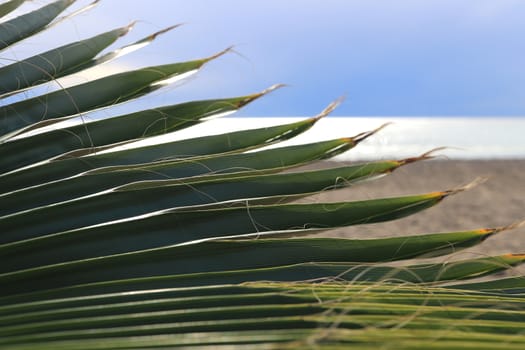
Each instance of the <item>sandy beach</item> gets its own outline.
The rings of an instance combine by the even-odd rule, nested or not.
[[[338,229],[322,234],[326,236],[372,238],[396,235],[455,231],[478,228],[506,226],[516,222],[525,220],[525,160],[444,160],[438,159],[410,164],[385,177],[371,181],[360,183],[350,188],[324,193],[308,200],[333,201],[356,200],[405,195],[453,189],[469,183],[479,177],[487,177],[486,182],[469,190],[449,197],[436,206],[418,214],[386,223],[363,225]],[[489,254],[525,253],[525,226],[509,231],[500,233],[490,238],[477,247],[470,248],[466,251],[455,254],[453,258],[463,258]],[[515,273],[519,271],[525,274],[525,267],[521,266]]]

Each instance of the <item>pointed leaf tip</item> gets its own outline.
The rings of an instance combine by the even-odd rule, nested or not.
[[[496,228],[482,228],[484,229],[473,230],[472,232],[476,233],[480,235],[484,235],[489,236],[494,234],[498,232],[500,232],[500,230]]]
[[[492,229],[496,232],[495,233],[507,231],[523,227],[525,226],[525,220],[521,221],[519,221],[506,226],[499,227]]]
[[[457,188],[442,192],[446,196],[452,195],[469,190],[474,188],[486,182],[489,179],[486,177],[479,177],[475,179],[475,180],[468,184]]]
[[[284,84],[275,84],[260,92],[256,93],[246,96],[247,97],[242,100],[237,103],[236,108],[240,108],[252,102],[257,99],[262,97],[278,89],[287,86]]]
[[[503,255],[506,257],[514,259],[521,261],[525,261],[525,253],[510,253]]]
[[[427,194],[423,196],[428,199],[434,198],[439,200],[440,201],[449,196],[453,195],[453,194],[461,192],[462,191],[454,190],[446,190],[444,191],[438,191],[427,193]]]
[[[147,41],[151,41],[155,40],[158,36],[166,33],[170,31],[183,25],[185,24],[183,23],[178,23],[180,24],[176,24],[163,29],[152,34],[147,37]]]
[[[505,264],[507,264],[511,266],[519,265],[523,263],[525,263],[525,253],[508,253],[500,256],[502,257],[500,258],[504,259]]]
[[[373,130],[365,132],[360,133],[353,137],[352,138],[356,144],[361,142],[371,136],[375,134],[387,126],[391,124],[392,123],[386,123]]]
[[[470,183],[464,186],[453,189],[442,191],[431,192],[425,195],[425,197],[429,199],[432,198],[436,198],[440,201],[449,196],[469,190],[483,183],[488,179],[484,178],[477,178],[477,179]]]
[[[204,59],[203,60],[204,62],[202,63],[206,63],[222,56],[228,53],[233,51],[234,46],[231,46],[211,56]]]
[[[70,14],[57,18],[57,19],[53,24],[53,25],[63,21],[67,19],[70,19],[81,14],[90,10],[97,6],[100,1],[101,0],[94,0],[94,1],[83,7],[75,11]],[[68,6],[74,3],[77,0],[70,0],[67,2]]]
[[[276,90],[281,88],[289,86],[287,84],[279,83],[273,85],[259,93],[261,95],[265,95],[270,93]]]
[[[434,159],[437,156],[432,153],[446,149],[448,148],[446,147],[438,147],[426,152],[421,155],[420,156],[407,158],[399,161],[402,165],[408,164],[424,160]]]
[[[484,228],[472,231],[481,235],[485,235],[484,239],[488,238],[491,236],[501,232],[507,231],[518,228],[524,226],[525,226],[525,221],[520,221],[522,222],[517,222],[510,225],[500,227],[490,228]]]
[[[344,96],[342,96],[337,99],[329,104],[326,108],[322,110],[319,114],[314,117],[312,119],[319,120],[327,116],[337,108],[344,100],[345,99]]]
[[[119,35],[122,36],[123,36],[130,32],[134,27],[136,25],[137,21],[133,21],[125,27],[122,29],[124,29],[122,34]]]

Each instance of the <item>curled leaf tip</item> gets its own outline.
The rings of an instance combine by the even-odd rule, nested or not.
[[[358,143],[362,141],[375,134],[386,127],[387,126],[391,124],[392,123],[386,123],[373,130],[357,134],[357,135],[352,138],[356,143]]]

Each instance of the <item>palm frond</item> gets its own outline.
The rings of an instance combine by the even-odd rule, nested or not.
[[[102,64],[143,46],[177,26],[172,26],[110,52],[103,53],[132,27],[128,25],[36,55],[0,68],[0,90],[4,103],[0,108],[0,341],[2,349],[38,349],[223,348],[278,349],[295,348],[343,349],[353,345],[363,349],[387,346],[398,349],[440,348],[519,349],[524,347],[523,324],[525,318],[524,277],[500,278],[493,274],[524,262],[525,255],[509,254],[454,261],[427,262],[419,259],[444,256],[479,244],[509,227],[405,236],[393,231],[390,238],[361,237],[357,239],[308,237],[327,229],[392,220],[425,210],[470,186],[395,197],[333,203],[295,203],[296,200],[384,176],[407,164],[432,158],[432,151],[412,158],[375,161],[306,171],[297,167],[346,152],[380,131],[382,127],[353,136],[306,144],[265,148],[302,134],[337,106],[334,102],[316,116],[293,123],[160,143],[134,144],[158,135],[167,134],[234,112],[276,89],[280,84],[257,93],[173,104],[60,128],[57,123],[104,108],[109,114],[113,105],[141,98],[226,53],[228,49],[206,58],[135,69],[65,88],[14,101],[6,97]],[[60,22],[59,15],[75,1],[58,0],[0,25],[2,50]],[[15,11],[24,1],[11,0],[0,4],[0,17]],[[468,281],[484,275],[486,281]]]

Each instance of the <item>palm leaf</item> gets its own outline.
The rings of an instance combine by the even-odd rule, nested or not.
[[[198,70],[206,63],[222,55],[225,51],[209,57],[186,62],[154,66],[98,79],[84,84],[74,86],[66,90],[60,90],[7,105],[0,108],[0,114],[2,121],[0,132],[0,141],[5,141],[23,132],[62,121],[88,111],[109,106],[139,97],[163,87],[165,81],[180,75]],[[9,170],[17,168],[6,160],[2,162],[2,166]]]
[[[57,0],[41,8],[26,14],[17,17],[5,22],[3,22],[0,28],[0,50],[3,50],[11,45],[31,36],[46,29],[50,24],[54,20],[59,16],[61,12],[71,5],[76,0]],[[3,11],[7,10],[9,13],[13,4],[15,8],[20,4],[14,3],[3,3]]]
[[[347,138],[262,149],[303,133],[337,106],[333,103],[315,117],[288,124],[144,145],[132,142],[176,131],[235,111],[274,90],[279,84],[259,93],[183,103],[139,111],[47,131],[39,129],[99,109],[142,97],[197,69],[230,49],[211,57],[132,70],[0,106],[0,346],[4,349],[23,349],[238,348],[263,349],[310,348],[343,349],[353,345],[365,350],[389,346],[398,349],[442,348],[521,349],[524,345],[522,324],[525,320],[524,279],[520,277],[498,279],[494,274],[524,262],[525,255],[509,254],[454,261],[418,261],[423,258],[444,256],[482,243],[493,235],[517,226],[404,236],[399,231],[386,238],[360,237],[355,239],[307,237],[328,229],[392,220],[420,212],[471,186],[403,196],[336,203],[294,203],[298,199],[384,176],[409,163],[432,158],[431,152],[410,159],[377,161],[304,171],[297,167],[351,150],[383,127]],[[107,53],[102,52],[130,30],[130,25],[57,48],[0,68],[0,92],[4,97],[98,65],[145,46],[173,26]],[[60,14],[74,1],[59,0],[3,23],[0,34],[3,49],[58,23]],[[0,17],[16,10],[24,1],[11,0],[0,4]],[[467,281],[484,275],[486,282]]]
[[[166,32],[176,27],[174,26],[153,34],[135,43],[106,54],[98,58],[94,57],[114,42],[119,38],[127,34],[134,24],[120,28],[83,40],[68,44],[63,46],[14,63],[10,65],[0,68],[0,77],[2,82],[0,88],[0,95],[7,96],[55,79],[81,71],[86,69],[109,61],[122,54],[131,52],[135,46],[145,46],[155,39],[158,35]]]
[[[23,4],[26,0],[11,0],[0,4],[0,17],[3,17],[17,9],[17,8]]]

